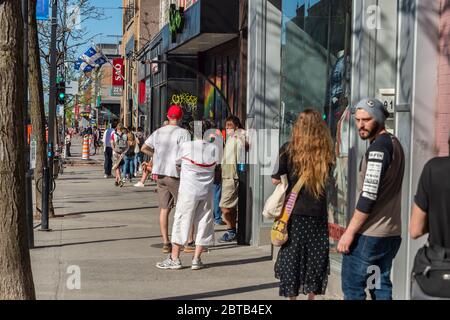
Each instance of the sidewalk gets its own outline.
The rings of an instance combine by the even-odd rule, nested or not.
[[[232,300],[247,299],[253,300],[282,299],[278,294],[278,283],[273,274],[273,265],[270,246],[263,247],[239,246],[235,244],[218,244],[201,258],[208,268],[195,271],[190,270],[192,254],[182,254],[181,259],[185,268],[181,270],[160,270],[155,267],[156,262],[163,260],[166,256],[161,250],[162,246],[159,228],[159,215],[154,183],[147,183],[146,188],[135,188],[129,182],[122,188],[114,187],[114,179],[104,179],[101,166],[68,166],[57,181],[54,202],[57,218],[50,220],[51,232],[42,232],[35,230],[35,249],[31,250],[33,274],[38,299],[228,299]],[[81,289],[70,290],[67,282],[71,283],[72,270],[68,274],[68,266],[79,266],[81,274]],[[216,227],[216,240],[224,233],[225,227]],[[169,224],[172,225],[173,211]]]

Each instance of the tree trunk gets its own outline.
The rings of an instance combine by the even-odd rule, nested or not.
[[[24,138],[23,117],[23,23],[20,0],[1,0],[0,5],[0,200],[0,299],[35,299],[35,295],[28,244],[26,216]]]
[[[45,127],[45,114],[42,75],[39,51],[39,43],[37,30],[36,11],[37,0],[29,0],[29,76],[30,111],[33,135],[36,140],[37,149],[36,154],[36,167],[34,170],[34,174],[36,202],[34,216],[40,219],[42,212],[42,185],[43,169],[47,164],[47,147]],[[49,215],[54,215],[52,202],[50,198]]]

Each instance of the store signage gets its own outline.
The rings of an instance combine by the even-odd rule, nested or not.
[[[121,86],[113,86],[111,89],[111,96],[122,96],[123,94],[123,87]]]
[[[177,35],[178,34],[182,32],[184,27],[184,7],[179,7],[177,10],[176,5],[177,4],[172,4],[170,5],[169,16],[169,29],[171,34],[172,42],[172,43],[176,43],[176,39]]]
[[[113,62],[114,70],[112,74],[112,85],[115,86],[123,86],[124,84],[123,77],[122,77],[124,73],[124,59],[122,58],[115,58],[117,59],[113,59]]]

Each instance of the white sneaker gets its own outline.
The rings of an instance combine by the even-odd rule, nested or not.
[[[177,270],[182,268],[181,262],[179,259],[175,260],[172,260],[169,254],[169,257],[165,260],[156,264],[156,267],[160,269],[168,269]]]
[[[196,270],[203,269],[205,267],[201,260],[199,259],[197,260],[192,260],[191,270],[192,268],[192,270]]]
[[[141,188],[146,186],[140,181],[138,183],[134,184],[134,187],[140,187]]]

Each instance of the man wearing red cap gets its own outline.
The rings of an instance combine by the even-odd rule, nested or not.
[[[178,191],[180,182],[179,180],[180,176],[176,166],[176,160],[179,149],[182,143],[192,140],[188,131],[178,126],[183,114],[182,108],[176,105],[172,105],[169,109],[167,115],[169,123],[155,131],[151,135],[144,144],[141,151],[151,157],[153,162],[152,175],[158,175],[157,188],[160,212],[160,228],[163,239],[163,253],[167,253],[171,252],[171,245],[168,234],[168,218],[170,211],[175,205],[178,195]]]

